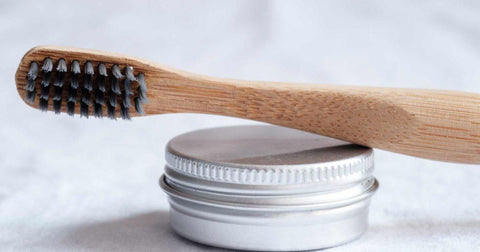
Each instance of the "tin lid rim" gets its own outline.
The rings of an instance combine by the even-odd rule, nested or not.
[[[350,183],[372,175],[374,168],[374,156],[372,148],[366,151],[360,155],[346,159],[336,160],[328,162],[308,164],[292,165],[254,165],[256,166],[216,162],[206,161],[178,155],[167,149],[165,156],[166,161],[166,165],[174,171],[188,176],[216,182],[239,184],[260,185],[310,184],[315,183],[327,184]]]

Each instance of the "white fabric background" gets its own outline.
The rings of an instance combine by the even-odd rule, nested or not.
[[[15,91],[14,73],[23,54],[30,48],[39,44],[64,45],[113,51],[146,58],[189,71],[221,77],[264,80],[448,89],[480,92],[480,3],[476,1],[332,1],[313,2],[241,1],[131,1],[16,1],[0,1],[0,96],[0,251],[222,251],[217,249],[189,242],[173,234],[168,228],[167,199],[156,183],[163,170],[163,150],[168,139],[180,133],[201,128],[254,122],[226,117],[184,114],[154,116],[136,119],[130,122],[73,118],[40,112],[25,106]],[[370,230],[361,239],[330,251],[477,251],[480,247],[480,166],[433,162],[377,150],[377,176],[381,187],[372,200]]]

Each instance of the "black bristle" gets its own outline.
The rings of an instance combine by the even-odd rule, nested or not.
[[[123,78],[123,76],[118,65],[113,65],[112,68],[112,74],[113,76],[111,78],[111,90],[115,93],[119,95],[121,92],[119,84],[119,79]]]
[[[106,92],[105,85],[105,81],[107,74],[105,65],[102,63],[100,63],[98,67],[98,75],[96,79],[97,83],[97,88],[95,92],[95,104],[105,106],[105,90]]]
[[[42,86],[41,89],[41,93],[40,98],[48,100],[50,91],[50,86],[48,85],[46,86]]]
[[[69,102],[71,101],[67,102],[67,114],[71,116],[74,116],[75,104],[75,102]]]
[[[122,102],[123,106],[128,107],[126,108],[132,107],[130,96],[129,92],[126,89],[122,94]],[[125,79],[124,82],[125,88],[127,85],[129,86],[130,84],[126,84],[128,81],[128,83],[131,82],[127,79]]]
[[[122,118],[122,119],[126,120],[130,120],[129,108],[124,106],[122,102],[120,109],[120,114]]]
[[[145,112],[144,112],[141,99],[139,97],[135,97],[137,98],[134,98],[135,109],[137,113],[141,115],[145,115]]]
[[[130,96],[134,94],[131,84],[132,81],[136,80],[133,73],[133,68],[131,67],[126,67],[125,70],[125,75],[126,77],[124,81],[124,91],[122,94],[122,101],[124,106],[128,108],[131,107],[132,107]]]
[[[41,80],[41,85],[44,86],[48,86],[50,85],[51,77],[51,72],[44,72],[42,82]]]
[[[111,91],[112,91],[116,94],[121,94],[121,92],[118,79],[114,78],[116,77],[111,77]]]
[[[39,106],[42,111],[46,111],[48,108],[48,101],[50,90],[51,70],[52,72],[53,67],[53,63],[51,59],[47,57],[44,61],[43,64],[42,68],[43,76],[41,83],[42,88],[41,90],[40,101]]]
[[[68,114],[73,116],[74,112],[74,107],[77,101],[77,92],[79,85],[79,76],[81,72],[79,63],[77,60],[73,60],[71,64],[70,84],[69,89],[67,101],[67,112]]]
[[[133,95],[134,93],[132,89],[131,82],[132,81],[126,78],[124,81],[124,89],[125,93],[127,93],[129,95]]]
[[[51,72],[53,68],[53,62],[51,58],[50,57],[46,57],[48,58],[45,58],[43,63],[42,70],[44,72]]]
[[[82,92],[82,98],[81,100],[83,104],[87,105],[87,108],[90,104],[90,91],[87,89],[83,89]]]
[[[64,82],[65,72],[66,74],[67,68],[66,63],[64,59],[60,59],[57,64],[56,72],[56,76],[54,84],[54,86],[57,86],[62,87]]]
[[[92,91],[93,89],[93,79],[94,71],[92,63],[88,61],[88,62],[85,63],[85,70],[83,87],[89,91]]]
[[[73,88],[74,87],[70,86],[68,100],[67,98],[67,102],[71,102],[76,103],[77,99],[77,89]]]
[[[60,113],[61,105],[61,100],[54,100],[53,102],[53,106],[55,114],[59,114]]]
[[[116,120],[115,109],[115,107],[111,106],[110,103],[107,103],[107,116],[108,118]]]
[[[69,85],[75,89],[77,89],[79,85],[79,78],[78,78],[81,72],[79,63],[77,60],[73,60],[72,62],[71,69],[72,74],[71,75],[71,84]]]
[[[27,84],[24,88],[28,91],[34,91],[35,89],[35,81],[37,77],[38,73],[38,64],[37,62],[33,62],[30,64],[30,68],[28,73],[27,74]],[[28,95],[28,92],[27,93]]]
[[[40,98],[39,101],[39,109],[44,112],[48,110],[48,99]]]
[[[103,118],[103,106],[101,104],[95,103],[94,106],[94,116],[97,118]]]
[[[125,70],[126,79],[124,79],[129,81],[125,81],[124,83],[125,93],[126,91],[129,95],[133,95],[134,93],[131,86],[131,82],[136,80],[136,79],[133,73],[133,68],[131,67],[126,67]]]
[[[36,93],[34,88],[32,91],[27,91],[26,100],[28,103],[33,104],[34,104],[35,100]]]
[[[80,117],[84,117],[88,118],[89,116],[89,109],[88,105],[82,102],[81,104],[80,111]]]
[[[105,96],[104,92],[100,91],[101,90],[96,90],[95,95],[95,103],[98,104],[99,104],[104,106],[105,104],[105,100],[104,96]]]
[[[50,58],[46,58],[44,61],[42,68],[43,76],[41,83],[42,86],[49,86],[50,84],[52,68],[53,64],[51,59]]]
[[[97,78],[98,89],[102,92],[105,92],[106,91],[105,86],[105,81],[106,77],[104,76],[99,75]]]
[[[56,70],[57,70],[56,74],[56,78],[54,83],[55,89],[54,98],[53,96],[54,104],[54,110],[56,114],[60,113],[60,109],[61,105],[63,86],[65,75],[67,68],[66,63],[64,59],[60,59],[58,62]]]
[[[60,102],[62,98],[62,94],[63,88],[60,86],[55,86],[55,90],[53,100],[58,101],[60,100]]]
[[[109,102],[108,102],[110,106],[115,107],[117,106],[117,97],[114,91],[112,90],[110,90],[109,93]]]
[[[125,73],[126,79],[128,79],[132,81],[136,80],[136,79],[133,73],[133,67],[129,66],[128,65],[125,69]]]
[[[113,65],[112,68],[112,74],[115,78],[119,79],[123,78],[123,76],[121,72],[120,67],[117,65]]]
[[[35,88],[35,79],[27,79],[27,85],[25,86],[25,90],[29,91],[33,91]]]
[[[98,88],[100,91],[104,92],[106,91],[105,86],[105,81],[107,76],[107,72],[105,64],[101,63],[100,63],[98,67],[98,74],[99,72],[97,79]]]
[[[93,76],[94,72],[92,63],[90,62],[86,62],[84,68],[85,73],[84,76],[84,80],[82,93],[81,104],[80,112],[80,116],[88,118],[89,116],[90,94],[90,93],[93,89]]]
[[[139,85],[137,89],[138,93],[138,97],[139,97],[142,103],[147,103],[149,102],[146,95],[147,91],[146,83],[145,82],[145,78],[144,74],[140,73],[141,74],[138,74],[136,79],[138,84]]]

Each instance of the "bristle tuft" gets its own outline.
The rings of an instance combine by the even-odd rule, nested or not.
[[[53,102],[53,106],[55,114],[59,114],[61,110],[61,100],[54,100]]]
[[[129,108],[123,105],[123,103],[122,103],[120,108],[120,112],[122,119],[126,120],[130,120]]]
[[[105,86],[105,81],[107,76],[107,72],[105,64],[101,63],[100,63],[98,67],[99,74],[97,78],[98,89],[103,92],[105,92],[106,91]]]
[[[64,59],[60,59],[57,64],[57,66],[56,71],[57,69],[55,81],[54,83],[55,89],[53,100],[53,104],[54,112],[59,115],[61,108],[62,98],[63,86],[65,75],[67,68],[66,63]]]
[[[120,68],[118,65],[113,65],[112,68],[112,72],[113,76],[117,79],[119,79],[123,78],[123,74],[122,76]]]
[[[115,108],[117,105],[117,97],[114,91],[110,90],[109,93],[109,100],[108,104],[113,107]]]
[[[24,88],[28,91],[34,91],[35,89],[35,81],[37,77],[39,68],[38,69],[38,64],[37,62],[33,62],[30,64],[30,68],[28,73],[27,74],[27,84]]]
[[[102,106],[105,106],[105,90],[106,92],[105,85],[105,80],[107,75],[106,66],[102,63],[100,63],[98,67],[98,74],[99,74],[96,79],[97,84],[97,88],[95,92],[95,101],[94,108],[95,114],[97,114],[97,110],[101,108],[101,113],[103,117],[103,110]]]
[[[65,72],[67,71],[67,67],[65,59],[61,58],[60,60],[59,58],[58,64],[56,70],[59,72]]]
[[[71,72],[74,74],[80,74],[81,72],[80,65],[78,61],[77,60],[73,60],[72,63],[71,68]]]
[[[95,118],[103,118],[103,106],[101,104],[95,103],[94,106],[94,114]]]
[[[71,66],[70,85],[68,97],[67,102],[68,102],[67,107],[68,105],[67,110],[70,109],[69,112],[72,112],[72,116],[73,116],[74,106],[76,104],[77,100],[77,92],[79,85],[79,76],[81,72],[79,63],[77,60],[73,60]],[[73,108],[70,107],[73,106]]]
[[[145,114],[142,104],[141,99],[139,97],[135,97],[137,98],[134,98],[135,109],[137,113],[141,115],[145,115]]]
[[[112,67],[112,72],[113,76],[111,78],[111,90],[116,94],[120,95],[121,93],[120,87],[119,84],[119,79],[123,77],[118,66],[119,65],[115,65],[113,66]]]
[[[53,100],[57,101],[62,99],[62,90],[63,92],[62,86],[55,86],[55,91],[54,95]]]
[[[105,76],[106,78],[107,74],[107,70],[106,67],[104,63],[100,63],[98,67],[99,75],[101,76]]]
[[[110,119],[116,120],[115,109],[116,108],[110,105],[112,104],[108,103],[107,104],[107,117]]]
[[[129,95],[133,95],[134,93],[132,89],[131,82],[136,80],[136,79],[133,74],[133,68],[131,67],[125,67],[126,77],[124,81],[124,88],[125,92]]]
[[[95,93],[95,103],[98,104],[103,105],[104,107],[105,103],[104,98],[105,94],[101,90],[97,89],[97,91]]]
[[[87,61],[84,66],[84,72],[85,70],[84,79],[81,102],[81,112],[80,110],[81,117],[85,117],[88,118],[89,114],[89,108],[91,97],[90,93],[93,89],[93,76],[94,72],[92,63],[88,61]]]
[[[41,93],[40,97],[39,106],[40,110],[44,111],[48,110],[48,100],[50,91],[50,87],[51,73],[53,68],[53,64],[52,59],[48,57],[44,60],[42,68],[43,76],[41,83]]]
[[[84,85],[84,89],[88,89],[86,90],[91,91],[93,90],[93,77],[94,71],[93,66],[91,62],[86,62],[85,65]]]
[[[48,100],[46,99],[42,99],[42,97],[39,101],[39,109],[44,112],[48,110]]]
[[[67,101],[67,114],[71,116],[74,116],[75,104],[75,102],[73,102]]]
[[[89,93],[88,89],[83,89],[82,93],[82,97],[81,102],[86,105],[90,105],[90,91]]]
[[[43,61],[42,71],[45,72],[51,72],[53,68],[53,62],[51,58],[50,57],[46,57],[48,58],[45,58],[44,63]]]
[[[71,86],[70,85],[68,100],[67,98],[67,102],[73,102],[75,104],[77,101],[77,89],[76,89]]]
[[[47,86],[42,86],[41,89],[41,93],[40,98],[42,99],[46,99],[47,101],[49,97],[50,87],[49,85],[45,85]]]
[[[35,98],[36,94],[35,89],[31,91],[27,91],[26,100],[29,104],[34,104],[35,100]]]
[[[147,91],[146,83],[144,74],[140,73],[141,74],[138,74],[136,79],[138,84],[138,88],[137,89],[138,93],[138,97],[139,97],[141,102],[146,104],[149,103],[149,102],[146,95]]]
[[[128,108],[132,107],[130,96],[128,93],[129,92],[124,91],[122,94],[122,102],[123,106],[127,107]]]
[[[80,117],[84,117],[88,118],[89,116],[89,109],[88,105],[82,102],[81,104],[80,111]]]
[[[66,63],[64,59],[60,59],[57,64],[56,72],[56,76],[54,84],[54,86],[57,86],[62,87],[64,82],[65,72],[66,74],[67,68]]]
[[[130,80],[131,81],[137,80],[136,79],[133,73],[133,67],[129,66],[128,65],[125,69],[125,72],[126,78]]]

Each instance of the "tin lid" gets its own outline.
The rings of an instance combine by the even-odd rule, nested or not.
[[[254,126],[240,126],[216,128],[195,131],[180,135],[172,139],[168,144],[166,150],[166,174],[171,179],[194,183],[201,181],[209,181],[209,187],[212,183],[263,186],[298,185],[344,185],[371,178],[374,167],[373,156],[373,150],[370,148],[306,132],[277,126],[256,125]]]

